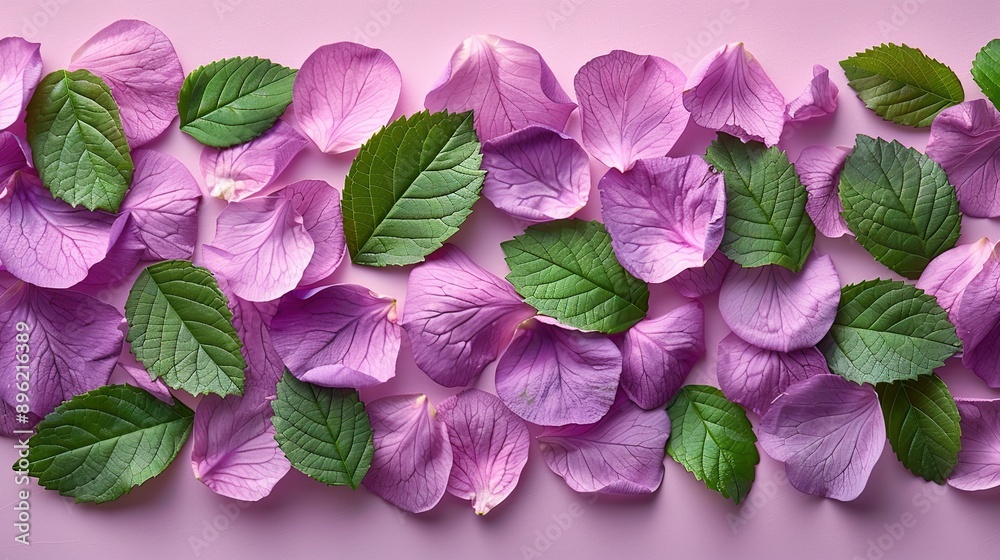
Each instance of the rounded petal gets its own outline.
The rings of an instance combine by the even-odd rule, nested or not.
[[[953,323],[958,325],[961,316],[960,309],[961,297],[968,285],[983,268],[993,252],[994,244],[986,237],[974,243],[962,244],[946,251],[932,260],[921,274],[915,286],[936,298],[940,306],[947,310]]]
[[[381,50],[350,42],[340,42],[320,47],[309,56],[298,71],[293,88],[293,105],[297,122],[306,134],[323,152],[335,154],[357,149],[390,120],[397,104],[401,89],[401,76],[398,68],[391,58]]]
[[[8,131],[0,131],[0,198],[6,195],[8,182],[14,173],[28,167],[27,158],[24,150],[18,137],[14,134]]]
[[[688,121],[688,112],[683,108],[682,95],[686,78],[681,70],[669,61],[656,56],[635,54],[615,49],[609,54],[592,59],[579,70],[574,80],[575,93],[580,105],[583,142],[589,152],[607,166],[624,172],[631,168],[636,160],[664,156],[679,138]]]
[[[505,499],[514,489],[528,458],[530,436],[525,422],[514,414],[495,395],[476,389],[468,389],[440,403],[438,410],[447,428],[453,454],[453,464],[448,482],[448,492],[457,497],[470,500],[477,515],[485,515]]]
[[[495,138],[483,144],[483,167],[487,172],[482,193],[498,208],[513,216],[532,222],[546,221],[571,217],[587,203],[591,187],[589,162],[586,152],[571,137],[548,127],[533,125]]]
[[[784,462],[789,482],[804,493],[846,501],[853,500],[861,494],[884,447],[886,439],[885,423],[877,395],[871,387],[856,385],[837,375],[822,374],[792,385],[787,392],[774,402],[760,422],[760,443],[763,450],[774,459]]]
[[[949,485],[961,490],[972,491],[983,490],[1000,486],[1000,399],[988,400],[955,398],[961,418],[961,449],[958,456],[958,462],[947,481]]]
[[[838,88],[829,77],[829,71],[821,65],[813,65],[813,78],[803,93],[787,105],[785,111],[786,121],[793,122],[799,122],[832,114],[836,111],[837,105]]]
[[[251,302],[228,293],[229,306],[233,313],[233,324],[243,345],[241,351],[247,365],[243,396],[246,399],[264,400],[276,396],[276,385],[286,369],[274,347],[270,330],[271,322],[277,310],[277,302]]]
[[[203,149],[200,160],[200,166],[211,196],[232,202],[237,202],[258,194],[265,190],[307,144],[307,140],[290,125],[279,119],[271,129],[252,141],[222,149],[209,147]]]
[[[795,168],[807,192],[806,211],[820,233],[829,238],[836,238],[846,235],[853,236],[842,216],[843,206],[839,196],[839,176],[850,150],[840,147],[834,148],[818,145],[805,148],[800,154],[795,164]]]
[[[568,424],[590,424],[597,421],[607,413],[614,401],[622,370],[622,354],[607,336],[565,329],[531,319],[520,327],[509,347],[499,361],[496,371],[496,390],[501,399],[515,414],[532,423],[549,426],[560,426]]]
[[[119,108],[123,127],[130,146],[135,148],[148,142],[166,130],[177,115],[177,99],[185,75],[171,41],[156,27],[140,20],[119,20],[98,32],[75,53],[69,70],[88,69],[108,84]]]
[[[133,270],[140,261],[146,249],[136,233],[137,229],[131,216],[126,214],[118,216],[113,225],[109,248],[105,257],[90,268],[86,278],[76,286],[95,286],[104,287],[121,281]]]
[[[480,140],[485,142],[496,137],[533,124],[543,125],[562,131],[570,115],[576,106],[558,83],[553,73],[536,50],[528,46],[493,35],[476,35],[467,39],[456,49],[443,75],[425,98],[425,108],[435,112],[445,109],[454,112],[474,111],[475,127]]]
[[[927,155],[940,164],[955,187],[961,211],[972,217],[1000,217],[1000,189],[996,188],[1000,180],[1000,113],[986,99],[977,99],[944,109],[933,121],[926,149]]]
[[[132,155],[135,165],[132,183],[121,205],[121,213],[131,216],[133,229],[132,233],[145,248],[140,259],[151,261],[175,259],[189,259],[193,253],[198,231],[197,209],[201,198],[201,192],[196,180],[187,168],[171,155],[151,150],[135,150]]]
[[[314,245],[314,251],[302,275],[299,286],[307,286],[323,280],[338,268],[346,252],[346,239],[344,234],[340,203],[340,192],[324,181],[314,180],[305,180],[287,186],[277,193],[277,198],[291,201],[297,213],[302,216],[303,225]]]
[[[840,279],[829,255],[820,256],[812,255],[807,260],[801,272],[797,274],[777,265],[750,268],[732,267],[727,274],[720,291],[719,307],[723,320],[742,339],[764,349],[785,352],[815,346],[829,330],[836,316],[840,295]]]
[[[722,175],[713,170],[705,160],[697,155],[677,158],[664,157],[637,161],[633,168],[624,173],[611,168],[599,183],[603,219],[611,236],[614,252],[623,266],[636,277],[655,283],[669,280],[685,269],[703,267],[719,247],[725,230],[726,210],[726,195]]]
[[[0,129],[6,129],[17,121],[41,77],[42,69],[42,60],[40,54],[40,44],[27,41],[19,36],[0,39]]]
[[[719,290],[726,275],[733,263],[720,251],[716,251],[708,261],[702,267],[685,269],[666,282],[684,297],[693,298],[699,298]]]
[[[996,341],[1000,340],[1000,246],[996,246],[981,270],[967,285],[962,295],[956,322],[958,334],[963,344],[962,364],[972,370],[992,388],[1000,388],[1000,344]]]

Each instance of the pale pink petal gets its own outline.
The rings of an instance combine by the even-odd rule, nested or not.
[[[636,160],[664,156],[679,138],[688,121],[688,112],[683,108],[682,94],[685,84],[685,76],[679,68],[667,60],[652,55],[639,55],[615,49],[609,54],[592,59],[579,70],[574,81],[576,96],[580,105],[583,142],[589,152],[607,166],[626,172]]]
[[[533,124],[540,124],[562,131],[570,115],[576,106],[558,83],[553,73],[536,50],[528,46],[493,35],[476,35],[465,40],[453,54],[444,73],[425,98],[425,107],[433,112],[447,109],[452,112],[474,111],[475,127],[481,142]]]
[[[702,267],[686,269],[667,281],[669,285],[682,295],[689,298],[699,298],[717,291],[720,287],[729,269],[733,263],[720,251],[716,251]]]
[[[446,491],[453,462],[453,454],[447,427],[425,395],[402,395],[381,398],[366,405],[373,431],[374,453],[370,467],[362,482],[368,490],[407,512],[418,513],[428,511],[436,505]]]
[[[958,334],[963,344],[962,364],[972,370],[992,388],[1000,388],[1000,318],[1000,244],[993,251],[981,270],[967,285],[962,295],[956,321]]]
[[[611,168],[601,180],[599,186],[603,217],[611,237],[614,251],[623,266],[632,274],[646,281],[656,283],[669,280],[685,269],[703,267],[718,249],[725,231],[726,209],[726,194],[722,175],[716,172],[699,156],[686,156],[678,158],[660,158],[640,160],[625,174]]]
[[[830,78],[828,69],[818,64],[813,66],[813,77],[805,91],[787,105],[785,111],[786,121],[793,122],[799,122],[832,114],[836,111],[839,90]]]
[[[941,165],[947,174],[949,180],[955,187],[961,211],[971,217],[1000,217],[1000,189],[996,188],[1000,180],[1000,112],[986,99],[976,99],[945,109],[933,121],[926,149],[927,155]]]
[[[761,348],[784,352],[815,346],[829,330],[836,316],[840,295],[840,280],[832,260],[828,255],[818,256],[814,254],[809,257],[800,273],[795,273],[783,267],[772,265],[753,268],[731,267],[720,289],[719,308],[724,322],[742,339]]]
[[[961,449],[958,456],[958,462],[948,480],[948,485],[962,490],[971,491],[984,490],[1000,486],[1000,399],[991,400],[955,398],[961,418]]]
[[[293,105],[297,121],[305,133],[323,152],[335,154],[357,149],[391,119],[401,92],[401,76],[398,68],[391,58],[381,50],[350,42],[340,42],[320,47],[309,56],[298,71],[293,88]]]
[[[27,41],[19,36],[0,39],[0,129],[6,129],[18,120],[34,89],[41,77],[42,69],[42,60],[40,54],[40,44]]]
[[[993,253],[994,245],[989,239],[985,237],[974,243],[959,245],[934,258],[927,266],[916,283],[916,287],[935,297],[941,307],[948,311],[950,319],[957,325],[961,319],[960,306],[962,296],[967,286],[983,268]]]
[[[806,211],[820,233],[829,238],[836,238],[846,235],[853,236],[841,214],[843,209],[839,194],[839,176],[850,150],[841,147],[833,148],[820,145],[804,148],[795,163],[795,168],[807,192]]]
[[[314,250],[308,265],[303,272],[299,286],[306,286],[323,280],[335,271],[342,261],[346,251],[346,240],[344,234],[340,203],[340,192],[324,181],[314,180],[305,180],[287,186],[277,193],[277,198],[290,200],[297,212],[302,216],[303,226],[314,244]]]
[[[211,196],[232,202],[237,202],[258,194],[265,190],[307,144],[307,140],[290,125],[279,119],[271,129],[252,141],[222,149],[209,147],[203,149],[200,160],[200,166]]]

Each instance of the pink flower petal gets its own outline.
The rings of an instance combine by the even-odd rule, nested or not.
[[[395,376],[395,365],[401,342],[401,330],[398,324],[394,299],[380,296],[361,286],[342,284],[318,289],[305,294],[291,293],[282,298],[271,324],[272,339],[275,349],[291,373],[301,380],[329,387],[366,387],[384,382]]]
[[[34,89],[40,80],[42,71],[42,60],[40,54],[40,44],[29,42],[20,37],[8,37],[0,40],[0,129],[6,129],[18,120]]]
[[[658,57],[615,50],[608,54],[592,59],[579,70],[574,81],[576,96],[580,104],[583,140],[587,150],[605,165],[623,172],[628,170],[636,160],[664,156],[679,138],[688,121],[688,115],[683,106],[682,95],[686,80],[682,71],[672,63]]]
[[[247,365],[243,399],[265,400],[276,395],[276,386],[285,369],[280,357],[274,347],[270,330],[271,322],[277,310],[277,302],[251,302],[229,294],[229,306],[233,313],[233,323],[243,344],[241,351]]]
[[[483,144],[483,167],[487,172],[482,193],[498,208],[513,216],[532,222],[537,222],[571,217],[587,203],[591,187],[589,162],[586,152],[570,137],[556,130],[542,126],[533,125],[495,138]]]
[[[275,436],[275,429],[271,421],[272,411],[269,401],[231,395],[223,398],[217,395],[208,395],[199,402],[194,421],[191,462],[195,477],[217,494],[244,501],[257,501],[270,494],[275,485],[290,469],[290,463],[278,446]]]
[[[201,198],[200,188],[190,171],[174,157],[157,151],[144,149],[134,151],[132,155],[135,165],[132,184],[122,203],[120,212],[131,217],[135,235],[145,248],[140,259],[150,261],[176,259],[189,259],[193,253],[198,231],[197,209]]]
[[[961,418],[961,447],[957,463],[948,480],[948,485],[962,490],[971,491],[984,490],[1000,486],[1000,399],[990,400],[955,398]]]
[[[638,494],[654,492],[660,485],[664,472],[665,445],[670,433],[670,421],[665,409],[643,410],[626,398],[619,397],[604,418],[592,425],[560,427],[545,430],[538,438],[543,455],[549,468],[564,479],[571,488],[578,492],[595,492],[609,494]]]
[[[523,303],[509,283],[478,266],[455,246],[446,244],[423,264],[414,268],[410,274],[407,286],[407,301],[402,314],[402,326],[407,332],[417,366],[439,384],[451,387],[468,385],[491,362],[497,358],[513,337],[517,325],[534,314],[534,309]]]
[[[530,435],[524,422],[503,405],[502,401],[492,394],[476,389],[469,389],[445,400],[438,407],[440,417],[446,425],[453,454],[453,463],[448,483],[448,492],[457,497],[470,500],[477,515],[485,515],[504,500],[514,489],[528,458]]]
[[[804,493],[846,501],[856,499],[864,489],[872,470],[884,447],[886,439],[884,419],[875,391],[870,386],[858,386],[837,375],[822,374],[792,385],[787,392],[774,402],[760,422],[760,444],[764,451],[774,459],[784,462],[790,484]]]
[[[475,127],[481,141],[487,141],[499,136],[533,124],[540,124],[562,131],[570,115],[576,106],[568,97],[539,53],[531,47],[493,35],[476,35],[465,40],[454,53],[445,72],[425,98],[425,107],[433,112],[447,109],[453,112],[474,111]]]
[[[53,198],[33,170],[24,170],[14,174],[8,182],[6,194],[0,200],[0,261],[12,274],[20,279],[40,287],[63,288],[75,285],[86,277],[90,268],[105,258],[112,240],[113,215],[102,212],[91,212],[82,207],[74,208],[62,201]]]
[[[6,196],[8,182],[14,173],[28,167],[27,157],[17,136],[8,131],[0,131],[0,198]]]
[[[927,155],[940,164],[955,187],[961,211],[971,217],[1000,217],[1000,189],[996,188],[1000,180],[1000,114],[990,102],[984,99],[976,99],[945,109],[933,121],[926,149]]]
[[[84,68],[99,76],[110,88],[120,111],[123,128],[132,149],[145,144],[165,131],[177,115],[177,97],[185,76],[171,41],[156,27],[140,20],[118,20],[100,31],[84,44],[74,55],[69,70]]]
[[[684,297],[693,298],[699,298],[717,291],[721,286],[726,275],[733,263],[720,251],[716,251],[702,267],[685,269],[666,282]]]
[[[815,347],[785,352],[780,352],[762,349],[744,341],[735,334],[731,333],[720,341],[718,348],[717,374],[720,387],[727,398],[744,406],[761,416],[765,414],[775,399],[794,384],[814,376],[830,373],[824,355]]]
[[[916,283],[916,287],[935,297],[941,307],[948,311],[950,319],[957,325],[961,319],[960,306],[962,296],[967,286],[983,268],[993,253],[994,245],[988,238],[982,238],[975,243],[958,245],[933,259],[927,266]]]
[[[669,280],[685,269],[703,267],[719,247],[725,230],[726,196],[722,175],[716,172],[700,156],[686,156],[678,158],[660,158],[639,160],[632,169],[624,173],[612,168],[601,180],[599,186],[603,216],[617,257],[629,272],[645,281],[657,283]]]
[[[746,141],[763,141],[768,147],[777,144],[784,125],[785,102],[783,96],[767,75],[758,61],[747,50],[741,42],[726,45],[709,54],[698,64],[689,77],[683,95],[684,106],[691,112],[692,119],[702,127],[727,133]]]
[[[705,353],[704,328],[704,306],[695,300],[660,317],[640,321],[619,338],[619,346],[623,354],[622,388],[633,402],[646,410],[665,406],[677,392],[699,358]]]
[[[963,344],[962,364],[972,370],[992,388],[1000,388],[1000,308],[1000,244],[993,251],[981,270],[967,285],[962,295],[957,317],[958,332]]]
[[[829,238],[836,238],[846,235],[853,236],[841,215],[843,207],[839,197],[839,176],[850,150],[840,147],[834,148],[818,145],[805,148],[800,154],[794,166],[807,192],[806,211],[820,233]]]
[[[803,93],[788,104],[785,110],[786,121],[799,122],[832,114],[836,111],[837,105],[838,88],[829,77],[829,70],[818,64],[813,66],[813,78]]]
[[[428,511],[436,505],[446,491],[453,462],[453,454],[446,426],[425,395],[401,395],[382,398],[365,405],[373,429],[374,451],[371,467],[362,481],[368,490],[407,512],[418,513]]]
[[[815,346],[829,330],[836,316],[840,295],[840,280],[831,258],[826,255],[820,256],[812,255],[807,260],[801,272],[797,274],[777,265],[750,268],[732,267],[727,274],[720,291],[719,307],[723,320],[742,339],[761,348],[784,352]]]
[[[299,286],[306,286],[323,280],[335,271],[341,263],[346,251],[346,239],[344,234],[340,203],[340,192],[324,181],[314,180],[303,180],[287,186],[277,193],[278,199],[286,199],[292,202],[298,214],[302,216],[303,226],[314,244],[314,250],[311,258],[302,275]]]
[[[614,343],[606,336],[566,329],[531,320],[520,327],[496,368],[496,389],[499,396],[514,413],[532,423],[549,426],[560,426],[568,424],[590,424],[597,421],[607,413],[614,401],[622,370],[622,355]]]
[[[209,147],[203,149],[200,160],[200,167],[212,196],[232,202],[238,202],[260,193],[271,184],[307,144],[307,140],[290,125],[279,119],[272,128],[259,137],[249,142],[222,149]]]
[[[323,152],[335,154],[357,149],[390,120],[397,104],[401,89],[401,77],[398,67],[386,53],[380,50],[349,42],[340,42],[319,47],[303,63],[295,79],[293,97],[296,120],[309,137]]]
[[[110,246],[105,257],[90,268],[86,278],[79,283],[76,287],[93,286],[105,288],[122,280],[133,270],[140,261],[146,249],[136,233],[137,229],[130,215],[120,215],[113,223],[110,241]]]

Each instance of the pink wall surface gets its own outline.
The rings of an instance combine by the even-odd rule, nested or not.
[[[476,517],[468,504],[447,494],[435,510],[419,516],[405,514],[365,491],[326,487],[293,470],[263,502],[244,504],[216,495],[194,478],[189,463],[190,442],[168,471],[115,502],[99,506],[80,505],[31,484],[31,547],[14,544],[13,509],[17,490],[11,473],[0,478],[0,557],[16,559],[357,558],[551,558],[555,559],[672,558],[850,559],[857,558],[997,558],[1000,490],[969,494],[916,479],[900,465],[887,445],[864,494],[851,504],[802,495],[787,483],[781,465],[762,454],[754,488],[744,505],[737,506],[714,493],[668,458],[662,488],[650,497],[624,498],[576,494],[547,469],[536,446],[515,493],[485,518]],[[403,93],[396,114],[420,111],[424,96],[443,70],[454,48],[469,35],[489,32],[528,44],[539,50],[568,92],[577,69],[591,58],[618,49],[667,57],[688,73],[702,56],[724,43],[743,40],[789,99],[801,93],[816,62],[828,67],[842,94],[836,116],[786,131],[781,143],[793,159],[808,144],[852,145],[856,133],[880,136],[923,149],[928,132],[889,125],[865,108],[848,87],[837,61],[873,45],[889,41],[918,47],[956,70],[970,98],[982,97],[968,70],[978,48],[1000,34],[1000,14],[994,1],[897,0],[801,1],[726,0],[613,2],[582,0],[416,2],[412,0],[292,1],[258,0],[175,0],[148,4],[126,0],[3,0],[0,36],[21,35],[41,43],[46,73],[66,65],[75,49],[94,33],[118,18],[141,18],[159,27],[172,39],[186,71],[221,57],[256,54],[296,68],[318,46],[347,39],[377,46],[394,58],[403,73]],[[483,200],[453,241],[493,273],[507,273],[499,243],[520,232],[521,226]],[[832,254],[843,283],[895,275],[875,262],[851,238],[816,240],[817,251]],[[352,155],[326,156],[311,145],[278,181],[322,179],[341,187]],[[396,393],[426,392],[435,403],[455,392],[435,385],[417,369],[404,342],[396,379],[362,394],[365,399]],[[344,262],[336,277],[397,297],[404,306],[407,269],[367,269]],[[708,355],[696,366],[689,382],[715,384],[715,344],[728,333],[712,296],[706,298]],[[175,127],[149,146],[176,155],[201,179],[197,161],[201,147]],[[952,363],[941,374],[956,396],[998,397],[970,372]],[[714,135],[691,124],[670,155],[701,154]],[[965,218],[961,243],[1000,234],[998,222]],[[654,316],[679,305],[683,299],[666,287],[656,286],[651,299]],[[220,204],[212,200],[202,209],[202,240],[211,239]],[[593,159],[594,192],[581,217],[600,218],[596,183],[606,169]],[[14,442],[0,439],[0,466],[14,463]],[[492,366],[475,384],[493,390]],[[579,139],[579,116],[573,115],[569,131]]]

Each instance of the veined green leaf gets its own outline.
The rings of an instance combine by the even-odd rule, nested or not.
[[[999,110],[1000,108],[1000,39],[993,39],[978,52],[973,62],[971,72],[974,79],[984,93]]]

